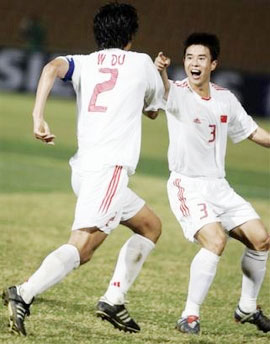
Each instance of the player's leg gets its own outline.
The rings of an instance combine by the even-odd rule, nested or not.
[[[123,304],[125,300],[125,296],[130,287],[138,275],[144,262],[154,247],[161,233],[161,223],[159,219],[150,208],[145,205],[140,209],[138,213],[128,220],[120,222],[124,225],[131,229],[134,233],[126,242],[122,247],[120,251],[114,273],[107,291],[105,295],[113,304]]]
[[[221,219],[224,226],[229,232],[230,236],[242,242],[246,247],[245,251],[242,257],[241,265],[243,273],[242,284],[242,289],[239,306],[237,308],[234,315],[236,320],[242,323],[249,322],[256,325],[258,329],[266,332],[270,331],[270,320],[264,316],[260,309],[256,309],[256,302],[264,278],[270,242],[269,235],[259,216],[250,204],[237,194],[229,187],[228,195],[230,202],[224,212],[225,216]]]
[[[195,239],[200,243],[201,248],[192,261],[190,269],[190,276],[188,290],[188,294],[184,311],[182,313],[181,317],[178,321],[176,326],[181,332],[197,334],[200,330],[199,321],[200,307],[204,301],[207,295],[216,273],[218,262],[226,244],[227,237],[220,223],[216,222],[217,223],[211,223],[206,225],[195,234]]]
[[[192,261],[190,269],[190,276],[187,299],[185,308],[179,320],[177,321],[176,328],[182,332],[194,334],[199,333],[200,329],[199,317],[200,307],[204,300],[215,276],[218,262],[226,244],[227,237],[218,217],[218,211],[213,207],[219,196],[220,189],[219,181],[212,180],[210,181],[187,177],[174,172],[172,172],[167,184],[168,195],[171,209],[182,228],[185,238],[192,242],[198,242],[201,248]]]
[[[25,316],[30,314],[30,306],[35,296],[42,293],[61,281],[68,274],[73,270],[90,259],[98,246],[103,242],[107,235],[95,228],[72,231],[68,244],[66,244],[61,246],[46,257],[38,269],[27,281],[20,285],[7,288],[3,293],[3,297],[4,303],[8,306],[10,318],[10,330],[15,333],[19,334],[26,335],[26,331],[24,325]]]
[[[95,228],[90,228],[88,229],[75,230],[71,232],[70,238],[67,244],[61,246],[46,257],[37,271],[24,283],[17,288],[20,295],[27,304],[31,303],[32,299],[59,282],[74,269],[90,260],[94,252],[105,239],[108,235]]]
[[[97,315],[111,322],[113,325],[121,330],[132,332],[137,332],[141,329],[129,315],[124,305],[126,294],[138,275],[147,257],[154,247],[161,233],[161,223],[159,219],[150,208],[145,205],[143,200],[139,198],[136,194],[127,188],[126,196],[126,200],[121,223],[131,229],[134,233],[121,248],[113,275],[107,290],[103,297],[100,300],[98,304]]]
[[[262,311],[257,306],[257,299],[261,286],[263,282],[266,270],[266,265],[270,243],[270,236],[261,220],[258,219],[250,220],[244,223],[230,232],[230,236],[242,242],[246,247],[241,262],[241,266],[243,274],[241,295],[238,306],[235,313],[235,319],[242,323],[249,322],[255,324],[259,330],[266,332],[270,332],[270,319],[263,315]]]
[[[95,251],[103,242],[107,237],[109,235],[107,234],[95,227],[91,228],[86,228],[72,231],[68,244],[75,246],[77,248],[80,255],[80,265],[84,264],[89,261],[92,257]]]
[[[127,220],[120,222],[124,225],[131,229],[134,233],[144,237],[145,238],[156,244],[161,234],[161,228],[162,226],[160,218],[154,213],[152,209],[145,204],[134,216]]]

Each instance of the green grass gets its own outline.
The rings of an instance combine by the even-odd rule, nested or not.
[[[145,264],[143,270],[128,294],[129,310],[142,327],[140,334],[130,335],[114,330],[110,325],[97,319],[94,314],[96,302],[106,289],[112,273],[119,249],[131,233],[120,225],[97,251],[92,261],[71,274],[61,283],[38,297],[32,308],[31,317],[25,322],[29,334],[28,338],[17,338],[7,332],[7,313],[5,307],[0,307],[0,343],[33,343],[64,344],[68,343],[123,344],[163,344],[170,343],[209,344],[269,343],[269,334],[258,333],[251,325],[237,326],[231,318],[239,297],[241,278],[239,261],[242,253],[242,245],[230,240],[219,265],[217,275],[201,312],[202,335],[194,337],[185,336],[174,330],[174,325],[184,305],[189,274],[189,265],[198,247],[187,242],[169,208],[166,192],[166,180],[168,175],[166,154],[168,141],[165,117],[161,116],[155,122],[144,118],[142,154],[136,175],[132,177],[130,183],[133,189],[150,204],[161,217],[163,224],[163,234],[155,249]],[[1,114],[0,121],[0,210],[1,235],[0,240],[0,287],[25,281],[37,267],[45,256],[68,239],[76,199],[71,191],[68,158],[76,151],[75,132],[75,104],[72,100],[50,99],[47,107],[48,121],[57,138],[55,147],[48,146],[34,140],[32,135],[31,111],[33,104],[33,96],[1,94],[0,99]],[[227,175],[231,185],[252,203],[269,227],[270,223],[269,206],[269,151],[249,142],[244,142],[238,145],[228,144]],[[270,277],[268,272],[258,300],[266,314],[270,315]],[[261,125],[269,130],[270,126],[266,121],[258,121]]]

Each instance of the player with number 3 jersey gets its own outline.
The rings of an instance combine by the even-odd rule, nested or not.
[[[246,247],[241,263],[243,275],[241,297],[234,315],[236,321],[243,323],[247,322],[256,325],[258,329],[264,332],[270,331],[270,321],[257,306],[256,300],[264,278],[270,242],[269,234],[253,207],[233,190],[225,179],[224,165],[228,135],[235,144],[247,138],[265,147],[270,147],[270,134],[258,126],[246,112],[233,94],[229,91],[210,82],[211,72],[215,70],[219,53],[219,40],[215,35],[204,33],[194,33],[187,38],[184,45],[184,65],[187,78],[182,81],[173,82],[168,80],[166,69],[171,61],[161,51],[155,61],[156,66],[161,73],[165,88],[166,111],[169,135],[169,146],[168,155],[170,174],[167,187],[171,209],[180,224],[187,240],[199,242],[201,248],[192,261],[186,306],[175,326],[179,331],[197,335],[200,331],[200,307],[206,296],[214,278],[220,257],[225,247],[228,235],[242,242]]]

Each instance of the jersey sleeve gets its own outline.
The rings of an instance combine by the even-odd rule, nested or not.
[[[170,85],[170,89],[168,95],[167,101],[166,104],[166,109],[165,107],[166,112],[168,112],[172,114],[174,114],[178,113],[179,109],[178,102],[177,100],[179,96],[178,93],[178,88],[175,83],[171,80],[169,80]]]
[[[144,111],[156,111],[160,109],[164,109],[163,97],[164,91],[164,87],[162,82],[161,77],[150,57],[146,55],[145,71],[147,80],[147,88],[145,97],[144,102]]]
[[[62,80],[65,81],[70,81],[72,82],[75,89],[78,87],[80,81],[81,69],[83,57],[83,55],[66,55],[68,56],[60,57],[65,59],[69,64],[69,68],[65,76]]]
[[[228,124],[228,134],[231,139],[233,143],[237,143],[247,138],[256,130],[258,126],[251,116],[248,115],[245,110],[235,96],[231,93],[230,94],[231,102],[230,100],[231,108],[231,119]]]

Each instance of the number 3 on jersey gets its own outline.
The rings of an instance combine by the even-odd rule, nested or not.
[[[88,107],[88,112],[106,112],[108,107],[100,105],[96,105],[97,101],[97,99],[100,93],[112,90],[115,86],[118,76],[118,69],[106,68],[100,68],[99,71],[101,73],[106,73],[110,74],[110,79],[101,83],[96,84],[95,88],[94,88]]]
[[[209,125],[209,126],[211,130],[210,134],[211,136],[211,138],[207,141],[210,143],[215,141],[216,135],[216,125],[212,124]]]

